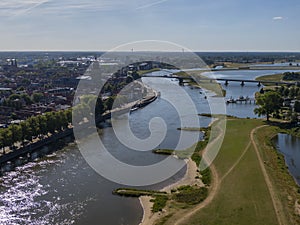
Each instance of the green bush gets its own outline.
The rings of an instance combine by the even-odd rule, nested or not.
[[[202,176],[202,182],[206,185],[210,185],[211,183],[211,172],[209,168],[206,168],[206,169],[200,172],[200,173]]]
[[[163,210],[164,206],[165,207],[168,200],[168,197],[165,195],[156,195],[155,198],[150,200],[151,202],[155,202],[154,203],[152,207],[152,212],[155,213]]]
[[[178,193],[173,194],[173,199],[178,202],[192,205],[197,204],[203,201],[207,198],[208,193],[208,189],[204,187],[199,187],[201,188],[190,186],[185,186],[178,188]]]

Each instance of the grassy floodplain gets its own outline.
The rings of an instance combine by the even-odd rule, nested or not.
[[[283,157],[276,150],[269,140],[280,131],[274,126],[267,126],[263,120],[247,119],[229,119],[228,122],[224,141],[219,153],[213,164],[216,170],[217,176],[213,176],[212,186],[215,186],[215,192],[211,191],[209,194],[211,201],[197,205],[193,209],[177,211],[177,214],[168,215],[156,224],[194,224],[200,225],[239,224],[244,225],[255,224],[260,225],[289,224],[300,224],[300,217],[295,214],[295,203],[300,200],[299,190],[285,165]]]
[[[139,70],[138,73],[140,76],[144,75],[148,73],[156,72],[162,70],[159,68],[153,68],[155,69],[147,70]]]
[[[279,82],[283,80],[284,75],[282,74],[275,74],[273,75],[267,75],[261,76],[256,78],[256,80],[263,81],[268,81]],[[274,84],[270,84],[262,82],[263,84],[263,85],[267,86],[271,86]]]

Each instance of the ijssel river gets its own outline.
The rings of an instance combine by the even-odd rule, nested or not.
[[[112,195],[112,191],[122,186],[105,179],[91,169],[81,155],[75,144],[70,144],[69,146],[47,157],[20,167],[0,178],[0,224],[67,224],[94,225],[139,224],[142,218],[142,209],[139,203],[138,199],[124,198]],[[178,84],[170,79],[160,78],[143,78],[143,82],[154,89],[160,91],[162,97],[144,108],[131,113],[129,118],[132,131],[138,138],[147,138],[150,134],[149,127],[149,121],[155,117],[163,118],[167,126],[167,134],[163,142],[158,144],[157,148],[165,148],[172,149],[176,147],[180,134],[179,130],[181,117],[189,117],[188,110],[184,115],[179,115],[174,107],[162,98],[167,95],[176,97],[176,93],[171,87]],[[163,160],[165,156],[153,154],[152,152],[137,152],[123,146],[116,138],[112,128],[108,127],[103,130],[100,138],[112,155],[120,160],[133,165],[148,165]],[[244,96],[254,97],[254,93],[261,89],[255,84],[247,84],[243,87],[238,83],[230,83],[226,88],[227,94],[226,98]],[[210,113],[210,109],[205,96],[205,91],[184,86],[183,88],[193,101],[199,113]],[[271,69],[270,71],[242,71],[214,72],[216,77],[253,79],[257,76],[261,75],[279,73]],[[255,117],[253,110],[256,106],[252,104],[229,104],[227,108],[227,114],[242,117]],[[166,181],[148,188],[159,188],[179,179],[184,173],[184,169]],[[201,126],[206,127],[212,120],[208,118],[199,117]],[[188,147],[195,143],[185,142],[182,147]],[[184,99],[178,98],[178,105],[184,104]],[[199,141],[202,137],[199,132]],[[213,74],[205,74],[211,76]]]

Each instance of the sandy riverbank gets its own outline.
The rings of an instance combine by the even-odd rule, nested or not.
[[[198,176],[197,168],[198,170],[198,168],[195,162],[190,159],[185,160],[185,161],[187,165],[187,169],[185,174],[183,178],[175,183],[161,189],[161,191],[165,191],[169,193],[171,192],[171,189],[185,185],[194,185],[196,184],[200,186],[204,186],[204,185],[201,180],[202,179],[196,179],[196,176]],[[152,213],[151,209],[154,203],[150,202],[151,198],[151,197],[147,196],[143,196],[139,198],[139,199],[143,209],[143,217],[142,221],[139,225],[151,225],[160,218],[165,215],[165,212],[153,213]]]

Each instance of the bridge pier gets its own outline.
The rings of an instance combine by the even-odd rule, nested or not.
[[[183,84],[183,79],[181,78],[176,78],[179,80],[179,84],[181,87],[184,83]]]
[[[244,86],[245,84],[243,80],[241,83],[241,86]]]
[[[227,79],[225,82],[225,86],[228,86],[229,83]]]
[[[1,165],[1,172],[2,174],[6,172],[12,171],[14,167],[13,163],[10,161],[6,162],[5,164]]]
[[[260,82],[256,85],[259,87],[261,87],[261,82]]]
[[[39,152],[35,151],[30,153],[30,158],[28,158],[32,161],[40,157],[40,156]]]

